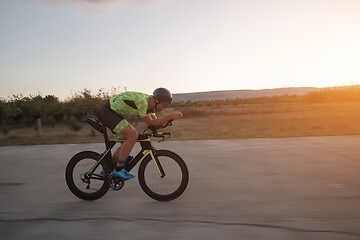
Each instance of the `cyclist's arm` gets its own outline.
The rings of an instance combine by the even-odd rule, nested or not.
[[[180,112],[175,112],[175,113],[165,116],[161,118],[156,118],[155,116],[155,120],[151,115],[147,115],[143,117],[142,118],[142,119],[147,125],[160,126],[168,122],[168,121],[178,119],[183,117],[183,114]]]

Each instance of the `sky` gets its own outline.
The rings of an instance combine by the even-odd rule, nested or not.
[[[94,92],[100,89],[107,91],[112,89],[138,91],[150,94],[156,87],[166,87],[174,93],[182,93],[224,90],[259,89],[290,87],[328,87],[360,84],[360,0],[186,0],[0,0],[0,98],[7,98],[15,94],[32,95],[37,94],[46,95],[50,94],[64,99],[86,88]]]

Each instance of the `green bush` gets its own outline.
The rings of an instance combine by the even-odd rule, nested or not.
[[[69,121],[70,129],[76,132],[80,131],[83,127],[82,126],[81,124],[78,120],[72,119]]]
[[[1,127],[0,125],[0,132],[4,134],[5,135],[7,135],[10,130],[10,127],[6,125],[2,125]]]

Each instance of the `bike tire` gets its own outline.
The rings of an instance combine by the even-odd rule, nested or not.
[[[138,174],[138,179],[141,187],[146,194],[150,197],[156,200],[161,201],[170,201],[175,199],[179,197],[185,190],[188,184],[189,178],[189,174],[188,169],[185,163],[181,157],[175,153],[167,150],[159,150],[155,152],[155,153],[164,169],[166,175],[162,180],[159,173],[155,170],[147,171],[151,168],[156,168],[150,163],[152,159],[150,155],[148,155],[144,158],[139,167]],[[164,186],[168,184],[167,180],[173,176],[175,172],[179,179],[176,180],[174,186],[171,185],[169,190],[166,189],[166,192],[159,191],[156,187],[160,185],[164,185]],[[150,181],[155,177],[157,182],[154,186]],[[168,169],[167,165],[171,166],[171,169]]]
[[[86,164],[83,168],[84,171],[81,173],[85,174],[96,162],[100,158],[100,154],[90,151],[85,151],[79,153],[72,157],[68,163],[66,168],[65,175],[67,185],[72,193],[79,198],[85,200],[95,200],[100,198],[106,194],[110,187],[107,178],[104,178],[103,183],[101,183],[101,180],[93,180],[98,182],[99,186],[93,192],[87,191],[86,187],[87,183],[83,182],[81,183],[81,177],[78,172],[74,172],[75,168],[76,168],[82,164]],[[110,168],[105,161],[102,161],[98,168],[99,169],[103,168],[105,172],[110,172]]]

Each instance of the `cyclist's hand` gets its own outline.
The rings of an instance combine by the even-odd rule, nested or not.
[[[172,120],[183,118],[183,114],[180,112],[176,112],[170,115],[171,119],[174,119]]]

